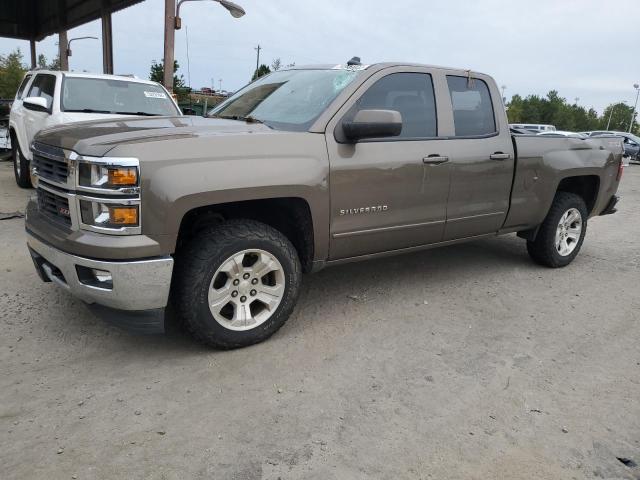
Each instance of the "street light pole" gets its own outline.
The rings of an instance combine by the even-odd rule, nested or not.
[[[67,56],[72,56],[71,44],[73,41],[87,39],[93,39],[98,40],[98,38],[93,36],[84,36],[82,37],[76,37],[69,39],[67,46]]]
[[[181,5],[185,2],[190,1],[204,1],[202,0],[179,0],[176,6],[176,0],[165,0],[165,28],[164,51],[164,86],[171,93],[173,88],[175,30],[181,29],[181,19],[179,15]],[[235,18],[241,18],[246,12],[242,7],[228,0],[209,0],[220,4]]]
[[[635,104],[633,109],[629,126],[628,133],[630,133],[635,119],[636,111],[638,102],[638,98],[640,95],[640,86],[639,84],[635,84],[633,85],[637,92],[636,97]]]
[[[230,14],[235,18],[239,18],[245,15],[245,11],[242,7],[238,5],[233,2],[226,0],[209,0],[220,4],[222,6],[229,11]],[[192,1],[205,1],[203,0],[179,0],[177,4],[176,12],[175,17],[175,29],[181,29],[180,6],[185,2]]]

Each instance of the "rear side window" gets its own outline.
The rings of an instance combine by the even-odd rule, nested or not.
[[[24,92],[27,85],[32,76],[33,75],[27,74],[24,78],[20,85],[16,95],[16,99],[22,99],[23,97]]]
[[[455,129],[455,137],[483,136],[497,133],[492,101],[487,84],[479,79],[456,76],[446,76],[453,109]]]
[[[39,97],[44,98],[47,102],[47,108],[50,109],[52,105],[55,87],[56,78],[54,75],[44,74],[37,74],[34,79],[28,94],[29,97]]]
[[[353,118],[359,110],[368,109],[378,109],[395,110],[401,113],[403,125],[400,138],[421,138],[437,136],[437,120],[433,86],[431,75],[419,73],[394,73],[382,78],[372,85],[359,99],[345,118]]]

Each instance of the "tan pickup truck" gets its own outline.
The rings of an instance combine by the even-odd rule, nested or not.
[[[196,338],[217,348],[241,347],[266,339],[281,327],[295,307],[303,274],[327,266],[515,232],[524,239],[532,259],[543,265],[559,268],[570,263],[580,251],[589,218],[614,212],[622,169],[622,146],[619,139],[551,138],[514,134],[509,128],[499,91],[492,77],[471,71],[401,63],[366,65],[353,61],[346,65],[303,67],[278,71],[248,85],[203,117],[146,117],[82,123],[41,132],[32,145],[38,195],[28,204],[26,226],[29,249],[43,281],[52,281],[124,324],[141,328],[162,328],[166,306],[172,303],[181,321]]]

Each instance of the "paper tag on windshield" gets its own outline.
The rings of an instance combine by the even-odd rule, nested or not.
[[[167,97],[165,93],[161,92],[154,92],[144,91],[144,93],[145,97],[149,98],[153,98],[166,99]]]

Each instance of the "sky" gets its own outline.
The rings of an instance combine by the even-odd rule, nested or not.
[[[492,75],[500,86],[506,86],[505,95],[545,94],[553,88],[569,100],[602,112],[609,103],[624,101],[633,106],[636,98],[633,83],[640,83],[640,27],[640,0],[402,0],[236,0],[248,13],[237,20],[218,4],[208,1],[186,2],[181,6],[182,29],[176,32],[175,54],[186,81],[194,88],[220,86],[226,90],[235,91],[248,82],[256,65],[256,45],[262,46],[260,62],[268,64],[279,57],[283,64],[344,63],[353,56],[360,56],[363,62],[404,61],[471,69]],[[115,72],[148,78],[151,60],[162,60],[164,0],[148,0],[113,15]],[[70,66],[72,70],[102,72],[101,40],[83,40],[74,43]],[[69,38],[88,35],[101,37],[100,21],[96,21],[69,31]],[[37,50],[51,60],[57,52],[57,34],[37,43]],[[1,38],[0,54],[7,54],[18,46],[29,57],[29,42]],[[187,59],[187,32],[189,48],[189,63]]]

